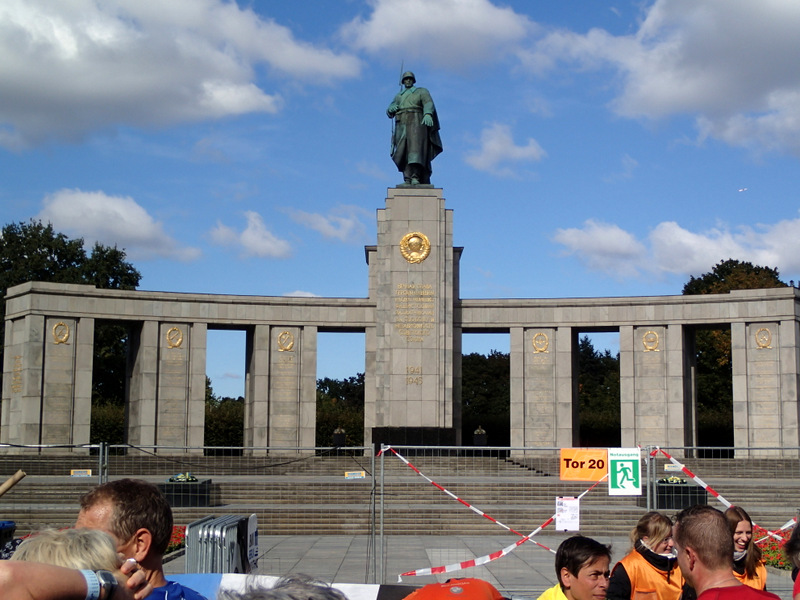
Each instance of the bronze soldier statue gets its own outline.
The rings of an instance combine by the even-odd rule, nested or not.
[[[404,183],[412,185],[429,184],[432,171],[431,162],[443,149],[439,133],[439,121],[433,101],[427,89],[415,86],[415,75],[409,71],[402,74],[401,82],[405,89],[396,95],[387,110],[387,116],[395,119],[392,141],[392,150],[391,155],[399,171],[403,173]]]

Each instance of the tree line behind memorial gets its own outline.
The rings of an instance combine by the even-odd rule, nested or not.
[[[96,243],[87,253],[83,239],[71,239],[38,221],[5,225],[0,238],[0,309],[5,315],[5,292],[9,287],[30,281],[88,284],[104,289],[137,289],[142,275],[126,258],[125,250]],[[462,356],[462,438],[465,446],[478,442],[507,447],[510,441],[510,355],[493,350],[487,355],[473,353]],[[733,440],[731,348],[730,327],[718,328],[699,328],[695,331],[698,440],[700,446],[732,446]],[[578,338],[579,445],[586,446],[612,447],[620,444],[620,394],[619,355],[595,348],[588,334]],[[127,326],[118,322],[98,321],[95,328],[95,349],[93,373],[91,442],[124,443],[124,404],[128,334]],[[317,381],[317,446],[363,445],[364,399],[364,373],[341,379],[322,378]],[[683,288],[683,295],[725,293],[732,290],[785,287],[776,269],[730,259],[717,263],[710,272],[690,279]],[[244,398],[217,397],[207,377],[206,395],[205,446],[238,446],[243,444]],[[486,431],[485,438],[475,437],[475,431]],[[4,336],[5,321],[0,321],[0,336]]]

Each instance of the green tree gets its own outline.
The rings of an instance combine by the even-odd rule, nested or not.
[[[204,445],[216,447],[241,447],[244,443],[244,398],[219,397],[214,393],[210,377],[206,377],[205,414]],[[241,450],[233,451],[229,450],[219,451],[208,449],[205,454],[241,454]]]
[[[90,254],[86,253],[83,238],[72,239],[39,221],[32,220],[28,222],[12,223],[3,227],[0,239],[0,311],[5,316],[5,293],[9,287],[30,281],[87,284],[106,289],[136,289],[142,275],[127,261],[124,250],[99,244],[94,245]],[[127,329],[117,324],[99,321],[95,328],[95,349],[93,391],[93,406],[117,405],[117,410],[100,411],[92,416],[92,441],[123,442],[122,436],[112,432],[122,432],[122,409],[126,360]],[[0,323],[0,336],[4,336],[5,323],[3,319]],[[112,419],[107,428],[99,423]],[[0,346],[0,363],[4,349]]]
[[[317,380],[317,407],[316,446],[333,446],[333,434],[335,429],[340,428],[345,429],[345,446],[362,446],[364,442],[364,373],[359,373],[354,377],[350,377],[342,380],[327,378]]]
[[[730,328],[721,329],[708,328],[695,330],[697,419],[697,444],[703,446],[733,446],[733,406],[731,348]],[[710,272],[690,279],[683,288],[683,295],[718,294],[727,293],[733,290],[787,287],[780,279],[778,269],[753,265],[753,263],[729,259],[716,264]]]
[[[462,437],[464,444],[472,445],[474,431],[481,426],[486,432],[488,444],[494,446],[508,446],[510,442],[510,354],[491,349],[490,354],[471,353],[462,356]]]
[[[612,356],[610,350],[606,349],[602,352],[596,350],[587,335],[579,339],[578,351],[579,371],[578,375],[579,417],[579,429],[580,445],[590,447],[615,447],[621,444],[619,355]]]

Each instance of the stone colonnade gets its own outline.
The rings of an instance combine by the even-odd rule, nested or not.
[[[694,331],[704,327],[730,328],[732,336],[734,439],[737,448],[775,447],[796,448],[800,443],[798,426],[800,350],[798,289],[790,288],[736,291],[722,295],[547,299],[459,299],[459,267],[463,249],[453,247],[453,218],[437,188],[390,188],[385,208],[378,211],[378,245],[365,248],[369,271],[368,298],[308,298],[195,294],[141,291],[99,290],[89,286],[29,282],[7,290],[6,302],[2,403],[0,410],[0,444],[84,444],[89,442],[94,333],[97,321],[114,321],[128,326],[130,341],[126,411],[127,441],[138,446],[158,445],[163,453],[203,445],[207,330],[230,329],[246,331],[245,444],[255,453],[315,446],[317,336],[318,332],[365,332],[365,442],[384,441],[390,435],[441,434],[440,440],[459,440],[461,334],[508,332],[511,352],[511,445],[517,447],[569,447],[577,441],[576,360],[579,333],[618,330],[620,343],[622,445],[692,446],[695,440]]]

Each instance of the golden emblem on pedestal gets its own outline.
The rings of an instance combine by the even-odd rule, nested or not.
[[[294,345],[294,337],[290,331],[284,331],[279,334],[278,339],[278,352],[292,352]]]
[[[767,328],[761,328],[756,331],[755,337],[757,348],[762,349],[766,349],[771,348],[771,344],[772,338],[771,331]]]
[[[429,240],[426,235],[420,232],[410,232],[401,239],[399,247],[402,255],[409,263],[420,263],[426,259],[430,253],[431,246]]]
[[[168,348],[180,348],[183,342],[183,334],[181,330],[176,327],[172,327],[167,331],[165,336]]]
[[[642,340],[643,345],[646,352],[654,351],[658,351],[659,341],[659,336],[657,332],[651,330],[644,333]]]
[[[69,326],[64,323],[60,321],[53,326],[52,331],[52,335],[54,340],[54,344],[65,344],[68,342],[70,335],[70,330]]]
[[[548,351],[549,343],[549,338],[545,333],[539,332],[534,335],[532,339],[532,345],[535,353],[545,353]]]

